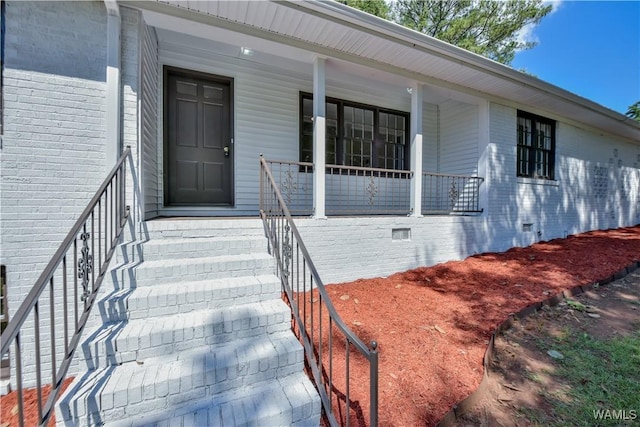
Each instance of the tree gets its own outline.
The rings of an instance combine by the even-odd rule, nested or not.
[[[542,0],[519,0],[499,1],[477,0],[395,0],[390,12],[384,0],[341,0],[346,4],[387,19],[391,19],[402,25],[505,64],[510,65],[517,51],[534,47],[536,43],[519,38],[520,33],[526,26],[537,23],[552,10],[552,5],[543,5]]]
[[[385,0],[339,0],[339,2],[346,5],[363,11],[382,18],[389,20],[391,16],[391,9],[389,5]]]
[[[628,107],[628,111],[626,112],[626,116],[640,123],[640,101],[639,101]]]

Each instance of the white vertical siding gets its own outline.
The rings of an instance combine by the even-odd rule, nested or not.
[[[157,113],[158,85],[158,43],[155,29],[145,25],[142,36],[141,67],[141,127],[140,131],[141,137],[142,153],[141,172],[143,187],[143,210],[145,219],[153,218],[158,215],[158,207],[162,200],[159,187],[158,164],[162,162],[158,148],[158,117]]]
[[[423,106],[423,172],[437,173],[439,170],[440,143],[439,126],[439,108],[436,104],[424,103]]]
[[[312,92],[312,67],[309,63],[308,73],[297,73],[281,68],[259,64],[242,59],[223,56],[195,47],[186,46],[184,39],[176,38],[173,42],[159,43],[159,73],[164,65],[175,66],[233,78],[234,82],[234,114],[235,196],[236,206],[231,209],[212,209],[210,213],[224,215],[254,215],[258,212],[259,189],[258,160],[261,153],[268,159],[299,161],[299,132],[300,92]],[[327,74],[327,96],[406,112],[410,112],[410,97],[405,88],[390,87],[383,84],[373,88],[341,82],[339,71],[328,69]],[[162,188],[160,172],[156,179],[158,188]],[[162,153],[161,137],[155,149]],[[158,84],[158,97],[162,89]],[[197,40],[190,40],[197,45]],[[161,118],[156,122],[161,123]]]
[[[439,172],[448,174],[469,175],[477,173],[479,126],[478,106],[452,100],[448,100],[440,105],[440,157]]]

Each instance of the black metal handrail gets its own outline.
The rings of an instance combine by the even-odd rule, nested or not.
[[[334,307],[296,226],[286,203],[266,160],[260,157],[260,213],[270,245],[270,249],[276,258],[277,270],[286,298],[291,308],[295,324],[294,330],[303,344],[306,362],[319,393],[324,411],[330,425],[335,426],[340,424],[343,419],[348,427],[352,414],[356,417],[362,413],[357,407],[358,403],[350,400],[350,357],[364,357],[369,364],[369,396],[370,426],[378,426],[378,359],[377,342],[371,341],[371,348],[367,347],[343,321]],[[333,365],[334,357],[339,357],[333,350],[344,344],[345,370],[343,378],[334,378]],[[339,423],[334,410],[334,404],[338,407],[344,405],[345,413],[341,415]],[[352,346],[358,353],[354,356],[350,356]],[[337,333],[341,334],[342,340],[333,337]],[[323,364],[323,355],[328,358]]]
[[[1,336],[0,357],[8,354],[12,345],[14,350],[19,424],[24,427],[23,370],[23,353],[30,352],[32,343],[35,356],[34,363],[39,425],[46,425],[53,412],[54,404],[61,389],[99,289],[129,215],[130,208],[126,204],[126,161],[131,159],[131,151],[128,146],[80,216],[8,324]],[[40,324],[42,309],[48,310],[50,318],[50,351],[44,355],[50,359],[51,389],[43,407],[42,347],[46,345],[41,337]],[[33,330],[33,342],[29,341],[30,335],[25,333],[25,340],[21,341],[22,329]],[[62,341],[64,348],[56,348],[57,341]],[[69,285],[72,289],[72,301],[69,300]],[[55,361],[58,355],[62,356],[59,364]],[[98,271],[93,268],[97,257]],[[62,298],[62,306],[55,298]],[[48,294],[42,295],[48,286]],[[70,307],[74,318],[70,319]],[[31,314],[33,321],[28,323]],[[68,281],[70,275],[74,278]]]
[[[325,212],[329,215],[408,215],[411,211],[410,199],[411,179],[415,177],[413,171],[337,165],[326,164],[325,169]],[[483,177],[424,172],[421,177],[422,181],[422,194],[421,213],[425,215],[434,214],[474,214],[482,212],[480,205],[480,186],[485,181]],[[311,215],[313,211],[313,163],[265,159],[291,215]]]
[[[484,180],[482,177],[472,176],[442,174],[426,172],[422,174],[422,214],[447,213],[457,213],[461,214],[474,213],[479,213],[483,211],[479,206],[479,189]]]

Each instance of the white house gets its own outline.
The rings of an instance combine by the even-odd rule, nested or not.
[[[497,251],[590,230],[640,224],[640,125],[621,114],[531,76],[440,41],[331,1],[101,1],[89,2],[2,1],[2,137],[0,175],[0,262],[6,269],[9,316],[14,315],[69,230],[127,146],[132,150],[127,164],[127,203],[132,208],[122,247],[117,252],[68,374],[77,377],[58,409],[58,422],[91,424],[154,415],[159,422],[193,415],[213,425],[232,412],[262,422],[317,424],[321,402],[303,373],[301,350],[289,330],[273,268],[259,215],[261,155],[269,165],[320,276],[326,284],[377,276],[489,251]],[[215,329],[215,290],[190,298],[190,285],[236,275],[260,289],[253,300],[230,300],[246,312],[260,305],[259,317],[279,312],[280,320],[262,330],[275,353],[275,370],[248,384],[246,380],[180,380],[199,369],[220,368],[219,358],[203,355],[217,338],[205,335],[200,343],[185,330]],[[25,385],[35,384],[33,334],[22,332]],[[229,351],[256,344],[249,353],[260,353],[261,338],[244,331],[224,342]],[[200,359],[202,366],[181,364],[181,352]],[[226,279],[225,286],[244,296],[239,279]],[[229,275],[235,255],[248,270]],[[155,334],[173,338],[154,347]],[[61,316],[43,305],[43,318]],[[219,263],[228,267],[203,271],[201,266]],[[239,404],[238,395],[246,392],[252,404]],[[275,397],[261,407],[265,392]],[[45,361],[60,348],[42,354]],[[293,361],[281,366],[278,357]],[[233,242],[219,244],[225,235]]]

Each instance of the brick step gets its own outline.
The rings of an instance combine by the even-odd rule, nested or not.
[[[241,219],[194,219],[166,220],[162,219],[149,221],[145,222],[146,232],[146,236],[151,240],[157,239],[172,238],[209,237],[234,236],[260,236],[264,237],[264,230],[262,221],[258,218],[245,218]]]
[[[165,410],[242,387],[248,387],[266,381],[275,381],[279,378],[303,371],[303,351],[295,336],[289,330],[270,334],[265,334],[220,345],[202,346],[172,354],[147,359],[142,363],[132,362],[91,371],[89,375],[77,377],[61,399],[58,408],[60,420],[73,425],[98,424],[131,417],[144,413],[151,413]]]
[[[156,239],[141,243],[133,243],[122,245],[116,253],[116,262],[138,259],[146,261],[152,261],[164,259],[209,257],[223,255],[231,255],[247,253],[267,253],[267,242],[264,235],[241,235],[238,236],[202,237],[182,238],[172,238]]]
[[[158,284],[164,284],[182,282],[186,282],[252,275],[262,275],[274,273],[274,259],[267,253],[251,253],[249,254],[226,255],[210,257],[161,260],[144,262],[134,269],[135,281],[134,286],[150,286]]]
[[[93,369],[135,361],[139,363],[161,355],[167,356],[200,346],[225,344],[235,340],[281,332],[290,330],[290,309],[280,298],[241,305],[234,305],[212,310],[201,310],[166,316],[118,322],[102,326],[98,335],[85,346],[84,362],[88,368]]]
[[[110,322],[156,317],[207,309],[212,309],[280,298],[281,285],[279,280],[274,274],[269,275],[234,277],[190,282],[161,284],[119,290],[103,302],[107,308],[104,320]]]
[[[313,385],[304,372],[299,372],[275,380],[263,382],[192,403],[176,409],[170,409],[128,420],[109,423],[113,427],[126,427],[144,425],[153,425],[159,427],[170,427],[179,426],[183,427],[256,425],[257,426],[294,426],[305,427],[319,424],[321,412],[321,402]]]

